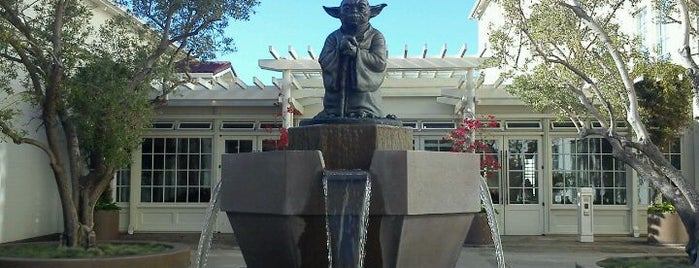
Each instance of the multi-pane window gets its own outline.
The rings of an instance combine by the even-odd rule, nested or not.
[[[481,156],[481,164],[486,163],[492,167],[494,165],[502,165],[500,157],[501,151],[501,147],[499,140],[481,140],[486,146],[487,144],[487,149],[480,150],[478,152]],[[500,188],[502,175],[500,167],[494,170],[486,171],[482,169],[481,173],[486,179],[491,197],[494,204],[501,204],[501,199]]]
[[[209,202],[211,193],[212,177],[212,138],[145,138],[142,147],[141,186],[141,202],[164,203],[188,203]]]
[[[594,204],[603,205],[625,205],[627,201],[627,184],[625,166],[621,161],[615,159],[612,155],[612,147],[607,141],[601,138],[553,138],[552,143],[552,204],[577,204],[577,191],[579,187],[591,187],[595,190]]]
[[[679,170],[682,170],[681,159],[681,139],[679,138],[675,138],[675,139],[670,140],[668,145],[662,147],[663,155],[670,161],[673,166]]]
[[[116,182],[116,193],[115,198],[116,202],[129,202],[130,186],[130,169],[124,169],[117,171],[115,176]]]
[[[424,140],[424,148],[422,148],[426,151],[442,151],[447,152],[452,150],[452,142],[444,139],[427,139],[429,140]]]
[[[667,160],[676,168],[681,171],[682,170],[681,155],[682,154],[681,147],[681,138],[674,138],[666,144],[659,144],[660,149]],[[661,194],[653,188],[649,186],[648,182],[645,182],[638,187],[644,187],[645,188],[639,189],[639,204],[645,204],[662,202],[663,198]],[[646,189],[647,187],[648,191],[642,190],[642,189]],[[645,196],[646,192],[649,195]]]
[[[253,140],[251,139],[229,139],[224,141],[224,153],[228,154],[235,153],[239,153],[252,152],[253,150]]]
[[[540,186],[538,182],[539,172],[537,171],[538,163],[538,140],[524,139],[512,139],[507,142],[508,148],[506,152],[507,164],[507,172],[505,175],[507,179],[507,204],[535,204],[539,203],[539,190]]]
[[[646,8],[642,8],[635,14],[634,18],[636,22],[636,26],[637,36],[639,44],[639,50],[643,52],[648,52],[647,45],[647,20],[646,22],[647,13]]]
[[[667,41],[668,41],[667,25],[670,21],[669,18],[670,6],[669,1],[665,0],[661,0],[657,2],[656,15],[656,22],[657,52],[660,59],[669,59],[669,54]]]

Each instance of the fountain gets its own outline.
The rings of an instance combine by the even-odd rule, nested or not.
[[[488,221],[488,223],[491,233],[491,237],[494,244],[495,248],[496,259],[498,264],[498,268],[505,268],[506,264],[504,254],[500,237],[494,208],[492,198],[488,187],[487,180],[482,175],[480,178],[480,193],[481,201],[484,205]]]
[[[371,191],[371,183],[368,172],[362,171],[327,171],[323,180],[323,187],[325,199],[326,228],[328,255],[328,261],[331,267],[363,267],[364,250]]]
[[[384,79],[387,55],[383,35],[368,23],[369,19],[379,14],[386,5],[370,6],[366,0],[343,0],[340,7],[324,7],[327,13],[341,20],[342,27],[329,35],[319,57],[325,89],[322,111],[312,118],[300,121],[300,126],[289,129],[289,150],[222,155],[221,209],[227,213],[247,266],[251,268],[262,267],[454,267],[474,214],[480,211],[479,186],[479,158],[476,154],[420,151],[413,151],[412,129],[403,127],[395,116],[382,113],[379,89]]]
[[[214,226],[218,217],[218,213],[220,208],[220,203],[219,198],[222,181],[220,180],[213,189],[212,196],[206,214],[204,223],[202,227],[202,231],[198,245],[193,259],[190,266],[192,268],[201,268],[206,267],[207,258],[213,238]]]

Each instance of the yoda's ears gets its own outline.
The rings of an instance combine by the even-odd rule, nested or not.
[[[380,5],[372,6],[370,8],[370,18],[372,18],[380,14],[383,8],[387,6],[387,4],[378,4]],[[340,18],[340,7],[327,7],[323,6],[324,10],[331,16],[335,18]]]
[[[340,18],[340,7],[327,7],[323,6],[324,10],[331,16],[335,18]]]
[[[383,8],[387,6],[387,4],[383,3],[375,6],[370,6],[371,12],[370,18],[372,18],[380,14],[383,9]]]

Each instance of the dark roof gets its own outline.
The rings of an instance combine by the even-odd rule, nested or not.
[[[198,62],[192,61],[187,64],[183,62],[177,63],[176,68],[179,72],[184,72],[186,71],[190,73],[206,73],[217,74],[227,69],[233,68],[232,67],[231,63],[227,61],[216,61]],[[184,67],[188,67],[187,71]]]

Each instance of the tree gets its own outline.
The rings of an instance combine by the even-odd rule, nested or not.
[[[696,190],[681,173],[664,156],[654,141],[691,123],[688,117],[679,115],[674,118],[670,127],[661,125],[650,127],[646,111],[661,112],[658,108],[667,109],[668,102],[676,104],[681,111],[689,111],[689,99],[692,89],[683,69],[663,63],[663,58],[653,58],[639,46],[640,39],[624,31],[622,22],[631,18],[631,11],[639,1],[608,0],[546,0],[534,1],[500,0],[496,1],[504,10],[504,24],[491,32],[490,39],[495,56],[501,67],[510,70],[504,75],[512,75],[513,81],[507,90],[538,110],[553,113],[574,123],[581,138],[593,135],[602,137],[611,144],[614,157],[626,163],[637,172],[640,178],[646,180],[666,198],[675,204],[690,237],[686,249],[690,262],[699,267],[697,252],[697,240],[699,236],[699,196]],[[646,94],[671,91],[683,93],[669,97],[667,103],[649,103]],[[619,131],[617,121],[625,121],[628,126],[628,135]],[[698,80],[691,75],[699,72],[690,72],[694,87],[694,97],[696,102]],[[603,128],[592,128],[587,120],[597,121]],[[667,1],[657,1],[661,8],[668,9]]]
[[[175,74],[175,63],[194,57],[200,59],[213,58],[218,51],[232,51],[234,47],[231,38],[223,34],[230,20],[247,20],[258,0],[200,0],[194,1],[172,0],[120,0],[114,2],[129,11],[115,16],[102,25],[94,26],[91,22],[93,14],[88,0],[2,0],[0,4],[0,65],[4,70],[0,75],[2,93],[11,101],[0,106],[0,131],[5,139],[39,148],[48,156],[60,198],[64,223],[63,242],[66,247],[94,247],[93,210],[96,200],[109,184],[115,172],[129,162],[130,153],[141,141],[141,133],[149,124],[153,110],[165,102],[164,96],[172,91],[183,79]],[[37,118],[45,133],[45,140],[28,135],[34,129],[23,129],[22,113],[33,113],[32,109],[38,113]],[[157,92],[150,84],[156,80],[161,87]],[[12,81],[20,81],[20,88],[10,86]]]

